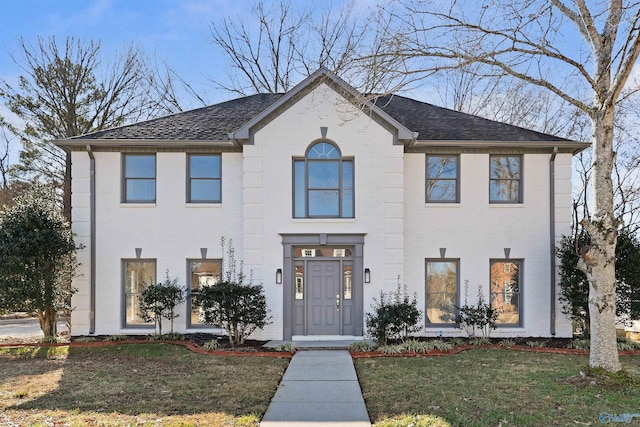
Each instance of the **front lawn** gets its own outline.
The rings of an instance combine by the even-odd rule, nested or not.
[[[130,344],[105,347],[71,347],[0,349],[0,425],[158,425],[189,426],[210,425],[217,426],[256,425],[266,410],[289,361],[280,359],[260,357],[218,357],[195,354],[182,347],[164,344]]]
[[[496,349],[475,349],[458,354],[439,357],[376,358],[354,360],[371,420],[381,426],[409,425],[420,426],[552,426],[601,425],[599,418],[602,413],[617,415],[626,414],[640,414],[640,356],[621,356],[622,363],[634,378],[630,381],[609,380],[606,386],[597,381],[595,385],[579,376],[580,367],[589,363],[586,356],[560,355]],[[632,424],[640,424],[639,417],[633,419]],[[394,416],[397,421],[388,422]]]

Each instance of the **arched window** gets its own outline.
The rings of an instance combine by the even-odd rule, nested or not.
[[[354,174],[353,159],[343,159],[338,147],[329,141],[321,141],[313,144],[308,148],[304,159],[294,159],[294,175],[293,218],[354,218]]]

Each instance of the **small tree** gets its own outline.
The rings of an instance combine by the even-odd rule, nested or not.
[[[151,284],[143,291],[141,297],[140,310],[142,319],[146,322],[155,322],[156,327],[160,336],[162,333],[162,317],[171,321],[171,333],[173,333],[173,320],[179,316],[175,311],[175,307],[185,301],[184,291],[183,288],[179,287],[177,278],[170,279],[168,271],[164,283]]]
[[[51,189],[37,185],[17,198],[14,205],[0,212],[0,309],[35,312],[46,340],[55,339],[57,332],[56,319],[59,311],[70,310],[69,301],[75,290],[70,285],[77,265],[75,256],[77,247],[74,242],[70,228],[55,201],[55,194]]]
[[[468,281],[465,281],[465,301],[464,305],[458,308],[458,313],[456,320],[457,328],[465,330],[470,338],[475,336],[476,331],[480,330],[484,338],[488,338],[492,330],[496,329],[496,324],[499,314],[498,310],[492,308],[490,304],[486,302],[485,298],[483,294],[481,285],[478,286],[478,299],[476,305],[468,305]]]
[[[237,266],[233,244],[230,240],[226,251],[228,256],[226,266],[223,258],[220,282],[211,286],[203,286],[196,300],[196,304],[200,306],[202,320],[207,324],[219,325],[227,331],[230,345],[243,344],[246,338],[257,329],[261,329],[270,323],[271,318],[268,314],[266,300],[262,285],[244,284],[243,262],[240,262],[239,270],[236,270]],[[225,253],[225,239],[221,238],[221,246]]]
[[[367,333],[377,341],[380,345],[386,345],[389,339],[400,339],[404,341],[411,333],[419,331],[422,327],[418,324],[422,316],[422,311],[417,308],[417,298],[415,294],[411,300],[406,285],[403,286],[398,282],[396,290],[388,293],[380,292],[379,299],[373,297],[374,305],[373,304],[374,312],[366,314],[366,319]]]

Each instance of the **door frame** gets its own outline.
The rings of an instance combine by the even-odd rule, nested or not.
[[[363,308],[363,260],[364,234],[327,234],[323,233],[315,234],[289,234],[281,233],[283,250],[283,340],[291,340],[293,332],[294,286],[294,247],[303,246],[349,246],[353,247],[352,283],[354,319],[351,330],[343,330],[342,335],[363,336],[364,313]]]

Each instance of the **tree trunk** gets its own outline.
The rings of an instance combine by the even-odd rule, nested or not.
[[[57,338],[57,319],[56,310],[51,307],[47,307],[44,311],[39,309],[36,312],[38,316],[41,329],[44,335],[44,339],[45,341],[53,338]]]
[[[590,220],[583,220],[583,225],[591,236],[591,246],[577,265],[585,274],[589,282],[590,335],[591,339],[589,365],[617,373],[621,369],[617,349],[615,322],[616,302],[615,253],[619,222],[614,216],[612,174],[613,164],[616,158],[613,148],[614,106],[603,107],[592,119],[594,136],[593,152],[594,172],[594,213]]]

